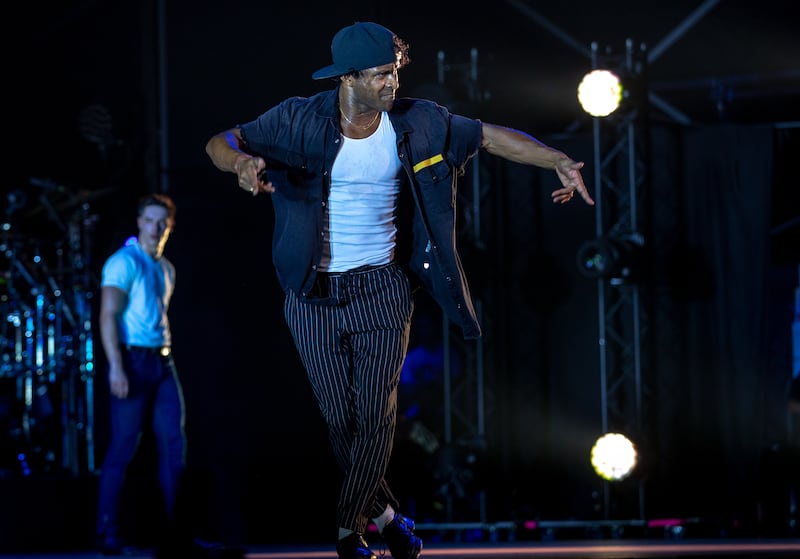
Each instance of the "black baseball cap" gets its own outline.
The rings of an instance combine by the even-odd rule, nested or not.
[[[333,64],[324,67],[311,74],[314,80],[336,77],[357,71],[390,63],[396,61],[394,33],[383,26],[372,22],[355,22],[354,24],[339,30],[333,38],[331,45]]]

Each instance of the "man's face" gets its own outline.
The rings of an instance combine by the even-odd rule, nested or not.
[[[395,63],[388,64],[363,70],[360,77],[354,81],[353,88],[356,102],[378,111],[390,111],[393,105],[396,91],[399,87],[398,69]]]
[[[150,254],[160,254],[164,247],[173,227],[172,221],[166,208],[156,205],[151,205],[145,207],[141,214],[137,219],[137,223],[139,230],[139,242],[143,249]]]

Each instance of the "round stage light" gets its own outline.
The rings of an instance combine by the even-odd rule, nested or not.
[[[632,442],[622,434],[614,433],[608,433],[597,440],[591,451],[591,462],[596,473],[604,479],[611,481],[618,481],[624,479],[631,473],[637,462],[637,452]]]
[[[585,75],[578,87],[578,99],[585,112],[594,117],[605,117],[615,111],[621,103],[623,95],[623,89],[619,77],[610,71],[606,70],[594,70]]]

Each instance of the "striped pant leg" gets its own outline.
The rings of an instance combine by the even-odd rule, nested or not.
[[[349,412],[352,407],[351,401],[350,377],[351,361],[346,338],[342,336],[337,309],[333,307],[307,303],[299,300],[295,294],[288,292],[285,303],[285,317],[308,378],[320,411],[325,422],[333,445],[334,456],[341,470],[348,471],[350,458],[345,445],[334,443],[341,438],[341,433],[347,433],[351,430]]]
[[[332,449],[344,474],[338,508],[339,526],[363,533],[370,518],[379,516],[388,504],[398,506],[384,478],[391,454],[396,424],[397,390],[400,372],[407,348],[412,302],[408,280],[398,266],[331,279],[330,293],[343,295],[342,304],[335,306],[323,306],[301,302],[290,293],[287,298],[286,316],[323,416],[328,426]]]

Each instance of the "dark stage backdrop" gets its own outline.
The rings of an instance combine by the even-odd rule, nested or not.
[[[789,299],[784,299],[780,316],[773,313],[770,300],[778,293],[789,293],[773,281],[775,271],[793,262],[778,262],[770,234],[773,213],[771,207],[776,192],[782,192],[785,176],[774,174],[784,156],[779,148],[783,132],[770,126],[721,126],[682,130],[673,142],[667,134],[655,135],[653,161],[653,214],[659,231],[654,280],[653,342],[650,352],[653,450],[650,505],[662,515],[695,515],[715,518],[724,523],[754,526],[765,520],[759,515],[788,515],[790,495],[785,471],[775,470],[770,454],[786,452],[791,434],[785,387],[790,368],[775,368],[774,362],[791,354],[790,344],[778,347],[769,340],[785,338],[790,329]]]

